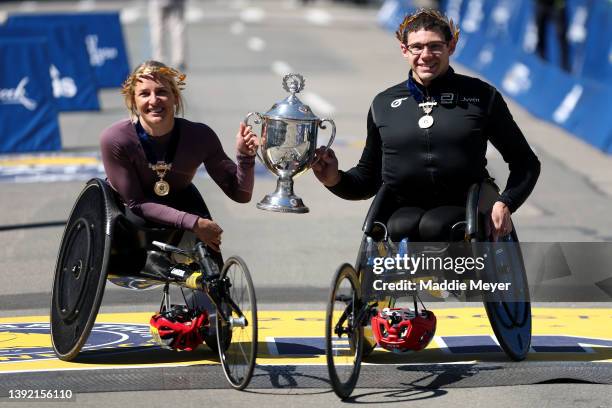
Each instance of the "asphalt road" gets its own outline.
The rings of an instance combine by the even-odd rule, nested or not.
[[[239,123],[249,111],[264,112],[287,95],[281,87],[281,78],[286,71],[299,72],[306,78],[306,89],[302,98],[321,117],[332,117],[337,124],[336,152],[344,169],[356,164],[363,145],[367,110],[375,93],[404,79],[408,69],[392,36],[376,26],[376,10],[322,1],[303,9],[298,2],[279,0],[255,1],[189,1],[188,54],[186,118],[207,123],[217,132],[228,154],[233,151],[234,136]],[[255,208],[255,202],[274,189],[276,179],[262,170],[256,181],[253,202],[239,205],[228,199],[210,179],[200,177],[195,180],[215,218],[224,229],[223,254],[241,254],[251,269],[261,308],[322,308],[333,270],[344,261],[353,262],[359,245],[361,224],[370,202],[346,202],[332,195],[308,173],[295,180],[295,190],[310,208],[308,215],[292,215],[264,212]],[[534,118],[509,100],[510,109],[542,162],[542,177],[529,201],[513,218],[523,241],[612,241],[612,218],[608,215],[612,202],[612,159],[556,127]],[[0,316],[47,313],[53,269],[62,231],[60,226],[0,230],[1,265]],[[0,183],[0,227],[21,224],[28,226],[66,220],[83,181],[44,183]],[[570,387],[534,386],[519,388],[453,390],[440,399],[432,398],[427,403],[470,399],[477,407],[495,396],[500,401],[521,401],[512,406],[530,406],[543,401],[556,406],[581,406],[609,406],[611,398],[599,399],[599,387],[574,385]],[[35,8],[57,10],[69,8],[123,8],[124,34],[132,67],[151,57],[144,1],[75,2],[17,2],[0,4],[0,12]],[[64,150],[77,153],[97,151],[100,130],[127,115],[118,89],[100,91],[102,112],[66,113],[59,116]],[[102,310],[147,311],[159,300],[150,293],[135,297],[109,284]],[[257,395],[269,406],[314,404],[324,406],[335,403],[334,395],[313,389],[314,395]],[[197,394],[199,399],[233,403],[257,403],[254,395],[207,390]],[[507,170],[499,155],[491,151],[489,169],[498,180],[506,179]],[[107,402],[129,401],[134,406],[161,395],[146,393],[133,397],[116,393]],[[376,391],[359,403],[401,402],[406,399]],[[176,393],[171,395],[188,402],[190,393]],[[319,131],[320,144],[326,142],[329,132]],[[97,395],[82,396],[83,401],[96,401]],[[466,72],[461,66],[454,66],[460,72]]]

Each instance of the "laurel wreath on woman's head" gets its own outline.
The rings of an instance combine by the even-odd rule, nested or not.
[[[121,93],[124,95],[130,95],[134,90],[139,79],[144,76],[159,76],[167,80],[172,84],[174,84],[179,91],[184,90],[186,85],[185,81],[186,75],[176,69],[164,66],[156,66],[146,65],[132,73],[123,83]]]

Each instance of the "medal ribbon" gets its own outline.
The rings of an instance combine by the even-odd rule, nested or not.
[[[409,74],[409,76],[406,85],[412,97],[414,98],[417,103],[421,103],[425,100],[425,96],[423,92],[417,85],[414,79],[413,79],[412,75]]]
[[[136,131],[146,156],[148,162],[152,165],[156,165],[159,161],[157,158],[152,145],[151,136],[147,134],[139,121],[136,124]],[[166,148],[166,151],[162,161],[167,164],[171,164],[174,158],[180,137],[179,121],[175,120],[175,121],[170,140]]]

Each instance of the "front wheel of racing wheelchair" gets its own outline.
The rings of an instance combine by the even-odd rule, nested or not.
[[[162,347],[189,350],[185,342],[197,346],[205,341],[214,351],[218,351],[223,370],[231,386],[236,389],[244,389],[252,378],[257,352],[257,310],[255,293],[249,270],[241,257],[229,257],[219,270],[219,264],[201,241],[191,246],[195,238],[175,229],[138,227],[128,221],[117,197],[106,182],[100,179],[91,179],[81,192],[71,212],[62,238],[54,275],[51,306],[51,336],[53,348],[59,359],[66,361],[74,360],[84,348],[94,325],[103,296],[106,280],[131,289],[146,289],[156,286],[164,286],[160,311],[150,320],[163,322],[151,330]],[[214,306],[215,317],[191,307],[171,304],[168,289],[170,285],[205,293]],[[198,321],[198,331],[193,330],[179,337],[164,340],[164,333],[177,326],[183,329]]]
[[[465,229],[464,240],[473,244],[473,248],[487,259],[486,266],[479,277],[489,282],[511,282],[512,293],[484,297],[483,302],[490,324],[501,348],[512,360],[519,361],[524,359],[529,351],[531,340],[531,312],[528,287],[524,264],[515,229],[498,244],[491,242],[488,224],[492,207],[499,196],[499,190],[492,180],[486,180],[479,184],[475,184],[470,188],[466,205],[466,220],[462,223]],[[396,299],[392,297],[374,300],[366,298],[365,286],[369,284],[365,254],[368,240],[372,235],[375,228],[377,214],[381,211],[387,188],[383,185],[372,202],[363,226],[364,234],[357,258],[355,269],[348,262],[340,266],[333,277],[327,309],[325,341],[327,365],[331,384],[335,393],[342,399],[348,398],[357,384],[362,359],[371,353],[377,345],[369,320],[377,314],[377,309],[394,308]],[[419,315],[415,296],[415,316]],[[379,252],[380,257],[388,254]],[[435,331],[435,318],[433,324]]]

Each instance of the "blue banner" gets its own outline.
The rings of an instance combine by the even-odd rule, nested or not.
[[[593,0],[590,6],[591,7],[586,24],[586,36],[584,54],[584,61],[582,68],[581,75],[586,78],[612,86],[612,1]]]
[[[32,38],[21,39],[0,38],[0,153],[61,150],[61,142],[56,107],[53,96],[51,81],[48,70],[39,67],[49,67],[51,63],[48,51],[47,41],[43,38]]]
[[[100,109],[97,92],[97,88],[93,71],[89,64],[87,52],[81,40],[84,38],[84,27],[74,26],[60,23],[51,25],[39,27],[25,26],[4,27],[0,25],[0,38],[14,37],[19,38],[44,36],[48,41],[51,63],[48,69],[52,84],[54,97],[59,111],[73,111],[96,110]]]
[[[129,67],[122,29],[118,12],[95,12],[90,13],[68,13],[46,14],[10,14],[6,24],[10,26],[20,25],[48,26],[57,23],[62,23],[85,28],[85,35],[83,39],[88,53],[90,65],[93,67],[98,87],[105,88],[120,87],[129,74]]]

